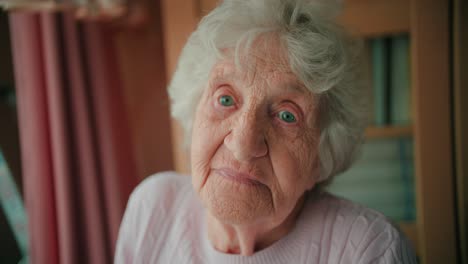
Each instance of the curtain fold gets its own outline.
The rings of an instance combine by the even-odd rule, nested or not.
[[[128,196],[137,182],[136,171],[121,84],[113,45],[112,32],[97,22],[76,23],[72,14],[35,13],[10,13],[10,22],[18,103],[18,112],[25,196],[25,204],[29,218],[30,244],[30,258],[32,263],[111,263],[119,226]]]

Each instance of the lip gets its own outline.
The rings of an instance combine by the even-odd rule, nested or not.
[[[215,172],[221,176],[226,178],[229,180],[237,182],[248,185],[264,185],[253,176],[247,173],[242,173],[232,169],[228,168],[221,168],[219,169],[214,169]]]

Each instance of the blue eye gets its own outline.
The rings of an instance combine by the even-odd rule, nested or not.
[[[278,113],[278,117],[282,120],[288,123],[292,123],[296,122],[296,118],[295,117],[291,112],[287,111],[281,111]]]
[[[228,107],[233,105],[234,103],[234,98],[233,100],[232,96],[226,95],[224,95],[219,98],[219,103],[224,106]]]

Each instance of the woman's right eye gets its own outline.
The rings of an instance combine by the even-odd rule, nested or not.
[[[228,107],[234,105],[234,100],[232,96],[228,95],[224,95],[220,97],[219,98],[219,104],[223,106]]]

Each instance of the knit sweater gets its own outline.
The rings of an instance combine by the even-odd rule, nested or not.
[[[192,188],[190,177],[179,175],[173,172],[165,172],[147,178],[135,189],[130,198],[120,229],[116,248],[115,263],[227,263],[266,263],[270,264],[285,263],[416,263],[415,257],[405,237],[380,213],[324,192],[308,196],[294,228],[285,236],[268,247],[249,256],[226,254],[215,250],[208,238],[205,220],[205,210]]]

